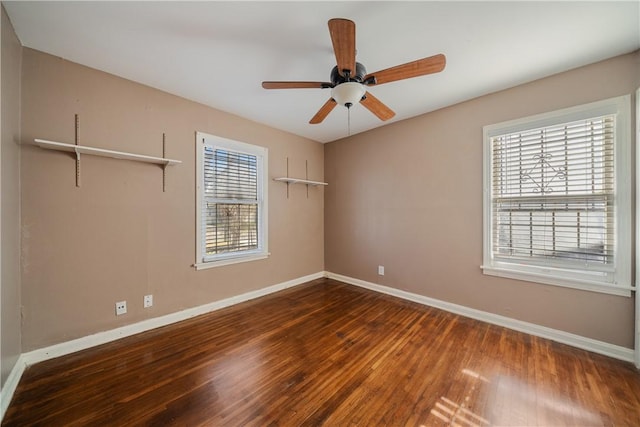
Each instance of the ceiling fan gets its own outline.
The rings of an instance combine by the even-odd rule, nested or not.
[[[332,70],[330,76],[330,82],[290,81],[264,81],[261,86],[265,89],[299,89],[318,88],[322,89],[331,88],[331,97],[310,120],[309,124],[320,124],[338,103],[350,109],[357,101],[383,121],[391,118],[396,114],[392,110],[366,90],[366,86],[373,86],[391,82],[440,72],[444,69],[446,62],[445,56],[441,54],[421,59],[368,74],[364,66],[355,60],[356,53],[355,40],[355,23],[349,19],[335,18],[328,21],[329,29],[337,64]]]

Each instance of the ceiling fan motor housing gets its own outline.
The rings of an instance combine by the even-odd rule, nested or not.
[[[345,73],[345,75],[340,74],[337,66],[334,66],[331,72],[331,81],[334,86],[346,82],[355,82],[362,83],[364,78],[366,75],[366,68],[360,63],[356,61],[356,68],[355,73]]]

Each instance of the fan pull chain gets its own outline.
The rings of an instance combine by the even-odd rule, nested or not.
[[[348,109],[348,136],[352,135],[351,134],[350,119],[350,107],[346,108]]]

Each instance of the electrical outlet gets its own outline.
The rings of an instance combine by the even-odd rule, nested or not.
[[[383,276],[384,276],[385,272],[384,274],[384,266],[378,266],[378,275]]]
[[[121,302],[116,302],[115,306],[116,308],[116,315],[122,315],[127,313],[127,306],[126,301],[119,301]]]
[[[146,308],[153,306],[153,295],[145,295],[144,298],[143,307]]]

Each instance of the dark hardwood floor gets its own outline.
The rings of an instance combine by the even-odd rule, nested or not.
[[[72,426],[77,425],[276,426],[322,425],[337,426],[486,426],[493,425],[524,426],[640,426],[640,374],[631,364],[326,279],[320,279],[298,287],[176,324],[36,365],[26,369],[2,425]]]

